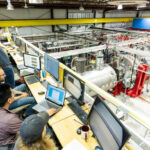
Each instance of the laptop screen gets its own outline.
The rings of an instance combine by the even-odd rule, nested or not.
[[[40,82],[40,70],[36,69],[34,69],[34,75]]]
[[[64,104],[65,94],[66,92],[63,90],[52,85],[48,84],[47,88],[46,99],[55,103],[59,105],[63,105]]]

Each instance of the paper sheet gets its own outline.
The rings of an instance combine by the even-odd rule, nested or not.
[[[63,150],[87,150],[78,140],[74,139],[69,143],[69,144],[62,149]]]

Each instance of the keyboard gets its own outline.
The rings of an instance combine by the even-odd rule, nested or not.
[[[68,105],[70,108],[82,122],[86,125],[88,124],[87,117],[88,116],[85,112],[76,101],[73,101],[68,104]]]
[[[24,79],[26,80],[28,84],[32,84],[40,81],[34,76],[31,76]]]
[[[47,109],[53,108],[57,109],[61,106],[58,106],[52,103],[47,101],[48,100],[44,101],[46,100],[42,101],[40,103],[38,103]]]

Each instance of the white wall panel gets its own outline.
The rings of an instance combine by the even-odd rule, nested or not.
[[[103,12],[104,11],[96,10],[96,18],[102,18]]]
[[[136,17],[136,11],[118,11],[114,10],[116,11],[108,11],[104,13],[106,14],[105,17],[108,18],[117,18],[122,17],[120,18],[127,17]]]
[[[12,11],[6,10],[5,8],[1,8],[0,11],[0,20],[7,20],[14,19],[12,20],[17,19],[49,19],[50,17],[50,10],[48,9],[15,9]]]
[[[51,26],[37,26],[33,27],[19,27],[18,30],[21,35],[25,35],[36,34],[47,34],[48,32],[52,32]]]
[[[65,19],[66,17],[66,10],[64,9],[54,9],[53,12],[54,10],[53,15],[54,13],[54,18],[57,19]]]
[[[28,19],[50,19],[51,14],[50,13],[50,9],[14,9],[13,11],[9,11],[4,8],[1,8],[0,11],[0,20],[11,20]],[[44,33],[51,32],[51,26],[36,26],[34,27],[19,27],[18,30],[21,35],[36,34],[40,34]]]
[[[53,10],[54,18],[55,19],[66,19],[66,14],[67,16],[66,12],[67,13],[66,9],[55,9]],[[59,25],[59,27],[66,30],[67,28],[67,26],[65,25]],[[55,28],[55,31],[59,30],[56,26]]]
[[[150,11],[143,11],[142,10],[140,18],[141,17],[150,17]]]
[[[90,12],[89,13],[93,11],[91,10],[87,10],[87,9],[83,11],[81,11],[78,9],[69,9],[68,12],[77,13],[79,13],[86,12],[84,13],[88,12],[86,13]]]

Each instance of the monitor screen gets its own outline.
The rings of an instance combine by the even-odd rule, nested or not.
[[[90,126],[100,145],[102,146],[103,150],[121,150],[121,149],[126,142],[130,136],[129,132],[127,130],[123,125],[117,118],[113,113],[99,97],[97,97],[89,115],[89,118],[88,118]]]
[[[55,78],[58,80],[59,80],[59,61],[53,58],[47,54],[45,54],[44,57],[44,64],[45,70],[49,73]]]
[[[71,95],[80,103],[78,104],[83,104],[84,102],[84,89],[85,87],[84,82],[77,77],[76,77],[69,72],[68,73],[65,69],[64,75],[65,73],[64,78],[64,87],[70,94],[71,92]]]
[[[40,57],[34,55],[26,54],[24,52],[23,58],[24,56],[24,66],[36,69],[39,69],[40,71],[41,67],[41,61]]]
[[[63,105],[64,104],[65,94],[66,92],[62,89],[56,87],[52,85],[48,84],[47,88],[46,99],[51,101],[59,105]]]

